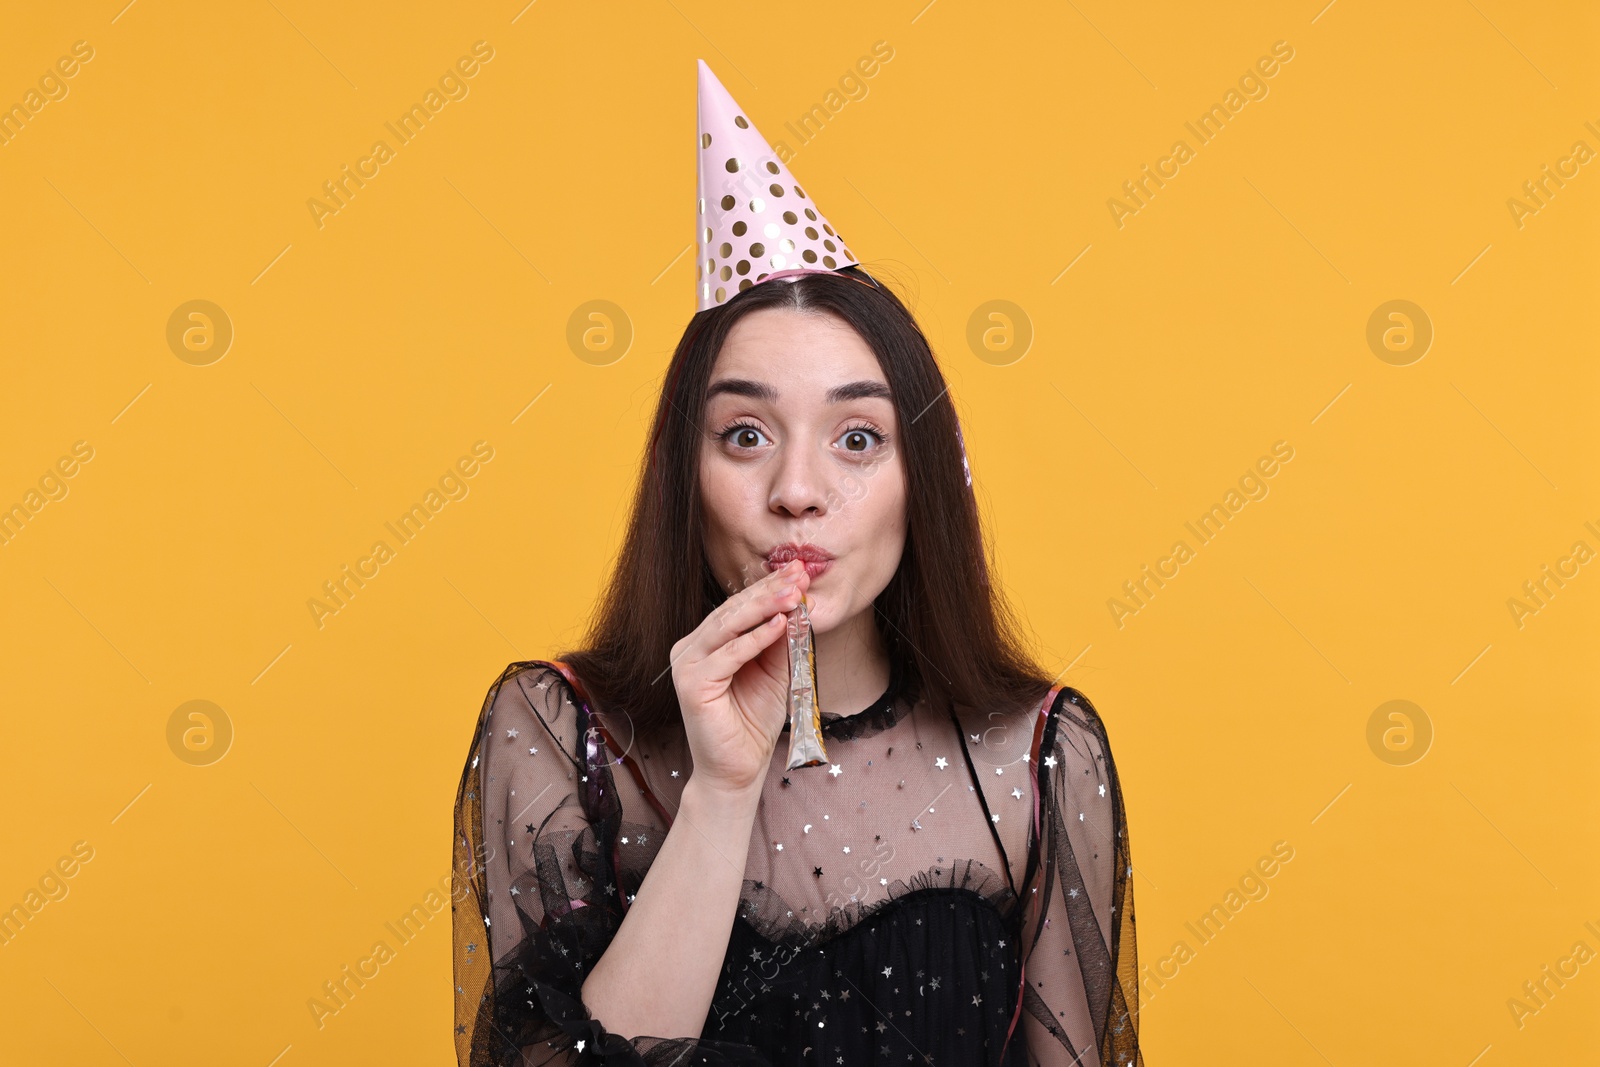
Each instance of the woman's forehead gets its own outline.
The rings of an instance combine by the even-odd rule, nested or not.
[[[887,381],[871,348],[849,324],[835,315],[786,309],[766,309],[746,315],[731,330],[713,367],[712,382],[731,377],[766,382],[784,392],[784,387],[821,392],[847,381],[866,380]]]

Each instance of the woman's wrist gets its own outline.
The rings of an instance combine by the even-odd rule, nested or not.
[[[753,816],[759,805],[765,774],[746,785],[735,785],[713,779],[705,775],[693,772],[685,785],[682,804],[686,808],[693,805],[696,814],[714,816]]]

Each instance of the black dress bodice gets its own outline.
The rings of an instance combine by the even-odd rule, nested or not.
[[[995,1050],[1004,1044],[1017,1003],[1017,925],[978,891],[932,883],[892,900],[847,930],[818,945],[772,944],[741,919],[735,922],[728,953],[702,1039],[772,1050],[772,1063],[816,1064],[995,1063]],[[1005,1064],[1025,1065],[1025,1044],[1013,1037]]]

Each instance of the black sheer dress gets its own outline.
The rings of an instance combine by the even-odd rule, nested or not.
[[[710,1012],[699,1038],[617,1035],[589,1014],[579,994],[664,841],[692,767],[684,734],[650,744],[631,737],[627,721],[591,709],[563,663],[530,661],[511,664],[489,688],[455,802],[454,1033],[462,1067],[519,1064],[668,1064],[759,1067],[795,1064],[1097,1065],[1140,1067],[1132,870],[1121,794],[1104,725],[1087,698],[1071,687],[1055,688],[1034,707],[971,717],[964,729],[950,712],[904,698],[897,677],[878,701],[856,715],[823,715],[829,766],[786,771],[787,736],[779,736],[752,834],[739,907]]]

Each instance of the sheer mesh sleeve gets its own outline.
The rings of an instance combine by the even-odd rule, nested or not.
[[[581,997],[582,984],[610,944],[665,832],[666,823],[642,799],[640,784],[607,747],[604,725],[552,662],[512,663],[491,687],[482,708],[455,802],[453,895],[455,1036],[460,1067],[557,1064],[643,1067],[683,1062],[705,1067],[771,1067],[766,1058],[747,1045],[685,1038],[622,1037],[591,1016]],[[619,847],[631,856],[623,864]]]
[[[490,689],[483,706],[456,800],[454,856],[457,886],[454,913],[455,1036],[459,1063],[465,1067],[511,1064],[644,1064],[629,1042],[608,1033],[588,1013],[579,994],[589,971],[608,945],[622,919],[611,864],[620,811],[609,777],[588,774],[589,717],[553,666],[535,661],[511,664]]]
[[[1027,893],[1036,899],[1026,914],[1022,949],[1025,962],[1022,1029],[1026,1036],[1030,1063],[1043,1067],[1073,1064],[1098,1064],[1102,1067],[1143,1067],[1138,1041],[1138,997],[1132,869],[1123,801],[1105,727],[1087,697],[1066,686],[1048,714],[1040,744],[1039,786],[1040,812],[1039,866]]]

